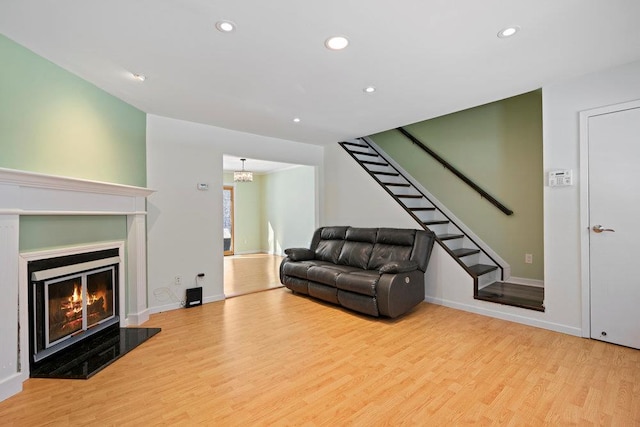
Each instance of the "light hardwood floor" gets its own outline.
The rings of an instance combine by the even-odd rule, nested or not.
[[[246,255],[225,256],[224,260],[224,293],[227,298],[279,287],[282,287],[278,276],[279,266],[284,257],[275,255],[263,254],[250,254]]]
[[[44,425],[281,425],[491,425],[640,425],[640,351],[557,333],[424,303],[400,319],[388,320],[365,317],[291,293],[285,289],[275,289],[196,307],[155,314],[145,326],[162,327],[163,331],[89,380],[28,379],[23,392],[0,403],[0,425]]]

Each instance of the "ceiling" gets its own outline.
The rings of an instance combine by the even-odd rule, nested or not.
[[[405,0],[399,3],[386,0],[263,1],[213,0],[4,0],[0,1],[0,33],[110,93],[148,113],[301,142],[323,144],[374,133],[516,95],[574,76],[640,59],[640,0]],[[323,42],[332,35],[345,35],[351,43],[342,51],[328,51]],[[235,22],[236,30],[228,34],[216,30],[215,23],[223,19]],[[522,29],[512,38],[497,38],[498,30],[515,24]],[[143,83],[132,78],[132,72],[147,76]],[[375,86],[376,92],[369,94],[362,92],[367,85]]]

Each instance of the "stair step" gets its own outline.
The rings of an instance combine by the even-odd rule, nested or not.
[[[464,235],[462,234],[441,234],[443,235],[439,235],[435,236],[440,240],[443,241],[464,238]]]
[[[430,221],[423,221],[423,224],[428,226],[429,225],[436,225],[443,224],[447,224],[451,221],[445,220],[434,220]]]
[[[435,208],[433,207],[412,207],[408,209],[412,211],[435,211]]]
[[[500,282],[496,282],[479,290],[475,299],[524,308],[543,312],[545,311],[544,302],[544,289],[536,287]]]
[[[365,161],[361,161],[361,163],[366,164],[380,166],[389,166],[389,164],[385,162],[371,161],[363,160]]]
[[[457,249],[452,251],[454,255],[458,257],[459,258],[475,254],[480,253],[480,250],[478,249],[460,248],[462,249]]]
[[[405,187],[410,187],[411,185],[407,183],[398,183],[386,182],[382,182],[383,185],[388,186]]]
[[[424,197],[421,195],[400,194],[399,194],[394,195],[398,198],[404,198],[419,199]]]
[[[376,171],[371,171],[372,173],[377,175],[392,176],[399,176],[400,174],[396,172],[392,172]]]
[[[480,276],[487,273],[495,270],[499,267],[492,265],[477,264],[469,267],[469,270],[477,276]]]
[[[364,148],[368,148],[370,147],[366,144],[353,142],[343,142],[344,145],[348,145],[358,147]]]
[[[376,153],[363,152],[357,151],[351,151],[351,153],[358,155],[369,156],[374,157],[378,157],[380,156]]]

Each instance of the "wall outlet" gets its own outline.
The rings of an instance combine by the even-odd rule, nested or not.
[[[182,277],[180,275],[176,275],[174,279],[174,284],[177,286],[181,286],[182,284]]]
[[[533,255],[531,254],[525,254],[525,263],[528,264],[532,264],[533,262]]]

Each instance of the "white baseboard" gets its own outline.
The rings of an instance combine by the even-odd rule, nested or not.
[[[153,307],[149,308],[150,314],[155,314],[163,312],[170,311],[177,309],[183,308],[180,302],[174,302],[176,303],[167,304],[160,306]]]
[[[226,299],[224,294],[220,294],[218,295],[211,296],[205,297],[203,299],[203,303],[208,303],[221,301]]]
[[[147,321],[149,320],[150,312],[149,308],[135,314],[131,313],[127,316],[126,321],[126,325],[129,326],[136,326],[141,325]]]
[[[522,324],[563,333],[570,335],[581,337],[582,333],[580,328],[545,321],[511,313],[506,313],[499,311],[472,305],[427,296],[424,301],[431,303],[465,311]]]
[[[513,277],[512,275],[507,282],[510,283],[518,284],[535,287],[544,288],[544,281],[542,280],[531,279],[525,278]]]
[[[23,382],[27,380],[29,376],[27,373],[16,373],[0,381],[0,402],[16,394],[20,393],[23,389]]]
[[[175,303],[167,304],[161,306],[153,307],[149,308],[150,314],[155,314],[163,312],[170,311],[184,308],[180,302]],[[222,294],[211,296],[203,297],[203,304],[225,300],[225,296]]]
[[[261,254],[268,254],[269,252],[262,250],[256,250],[258,249],[254,250],[236,251],[234,251],[234,255],[242,255]]]

